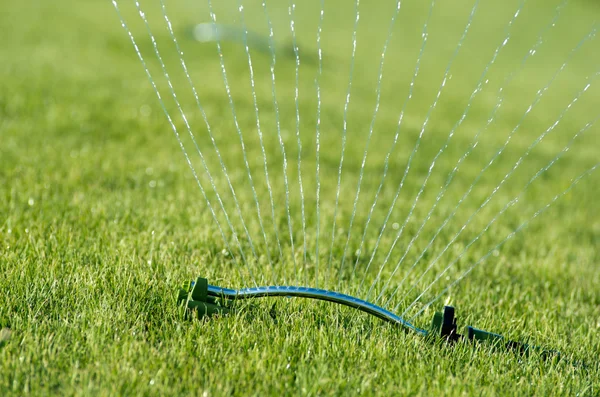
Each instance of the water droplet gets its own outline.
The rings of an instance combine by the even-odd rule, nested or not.
[[[392,228],[395,230],[398,230],[400,226],[399,227],[399,223],[395,222],[392,224]]]
[[[149,187],[151,188],[155,188],[157,184],[158,183],[154,180],[151,180],[149,183]]]
[[[152,378],[149,382],[149,386],[150,384],[151,386],[155,384],[154,378],[153,380]]]
[[[148,117],[151,115],[152,111],[150,106],[148,105],[142,105],[140,108],[140,115],[144,117]]]
[[[34,199],[33,198],[29,198],[28,203],[29,206],[33,206],[35,203]]]
[[[145,171],[147,175],[152,175],[153,173],[153,168],[151,167],[147,167]]]

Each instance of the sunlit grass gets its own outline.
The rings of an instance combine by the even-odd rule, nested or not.
[[[301,300],[258,301],[243,305],[234,315],[205,321],[188,321],[174,299],[180,283],[203,274],[211,283],[231,288],[244,283],[229,255],[152,90],[109,1],[65,2],[12,2],[0,15],[0,142],[0,289],[4,298],[0,306],[0,395],[38,394],[273,395],[294,394],[329,395],[598,394],[600,374],[597,363],[599,319],[600,178],[595,172],[527,229],[497,251],[434,307],[454,303],[462,323],[559,350],[588,364],[586,369],[459,344],[453,347],[436,344],[344,308]],[[500,147],[533,98],[599,16],[595,3],[572,1],[565,10],[562,28],[548,38],[548,46],[514,81],[497,121],[467,160],[405,263],[409,266],[491,156]],[[499,35],[484,36],[486,24],[480,21],[456,62],[454,76],[433,117],[398,204],[397,222],[402,223],[434,156],[459,117],[511,14],[500,6],[482,4],[481,21],[488,21]],[[575,58],[481,182],[426,258],[433,259],[493,189],[536,137],[552,124],[598,66],[597,38]],[[327,265],[346,81],[352,7],[343,7],[338,29],[331,23],[324,32],[325,46],[323,114],[321,267]],[[454,14],[444,4],[431,23],[431,48],[424,59],[420,89],[408,109],[386,188],[366,239],[366,251],[372,249],[380,227],[452,50],[442,35],[457,36],[463,28],[470,4]],[[205,7],[173,1],[173,17],[211,120],[246,214],[254,211],[214,48],[194,43],[183,28],[196,21],[192,9],[205,18]],[[525,22],[514,28],[531,41],[508,47],[481,97],[442,158],[399,245],[404,248],[435,200],[437,190],[487,118],[507,70],[514,70],[555,9],[538,0],[524,9]],[[422,19],[408,17],[423,7],[407,3],[402,26],[388,56],[380,111],[365,173],[363,193],[372,200],[417,56]],[[598,160],[598,129],[596,125],[550,170],[529,189],[517,207],[498,222],[432,292],[438,292]],[[373,115],[379,51],[388,19],[379,29],[370,29],[359,54],[349,124],[340,224],[345,238],[364,147],[364,135]],[[441,271],[540,168],[547,164],[582,126],[598,115],[598,83],[535,151],[457,242],[435,272]],[[262,166],[248,81],[246,55],[236,43],[224,46],[240,123],[246,134],[251,165],[258,175]],[[301,241],[295,146],[294,60],[281,54],[277,68],[285,143],[289,148],[294,233]],[[301,101],[304,141],[308,223],[311,234],[315,225],[314,123],[316,115],[315,63],[303,64]],[[276,202],[284,209],[283,177],[268,75],[256,77]],[[153,72],[160,71],[138,21],[131,23]],[[366,198],[359,207],[351,251],[356,250],[370,203]],[[366,25],[388,16],[390,3],[362,14]],[[298,33],[312,52],[316,19],[306,17],[306,30]],[[180,94],[193,124],[202,125],[188,92]],[[207,156],[220,188],[227,189],[214,153]],[[264,216],[270,216],[264,181],[256,177]],[[256,70],[267,70],[271,55],[256,53]],[[346,242],[340,237],[334,242],[335,267]],[[314,275],[314,233],[308,242],[310,270]],[[210,140],[201,128],[197,134],[201,147],[210,149]],[[274,15],[286,15],[287,7],[274,2]],[[174,72],[178,89],[186,90],[184,77]],[[253,219],[248,226],[259,242],[258,223]],[[286,218],[281,211],[280,234],[285,237]],[[388,249],[394,236],[392,231],[381,240]],[[174,53],[165,57],[171,67],[178,67]],[[418,326],[427,326],[430,312],[418,319]],[[299,18],[313,13],[299,6]],[[166,31],[158,37],[167,44]]]

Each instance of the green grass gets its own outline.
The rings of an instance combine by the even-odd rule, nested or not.
[[[110,1],[64,1],[56,2],[10,2],[0,15],[0,222],[0,395],[182,395],[396,395],[485,394],[598,395],[600,388],[598,362],[600,318],[600,255],[600,176],[596,171],[476,269],[431,309],[449,302],[457,306],[460,322],[558,350],[589,365],[585,368],[459,344],[452,347],[429,342],[352,310],[304,300],[267,300],[240,305],[234,316],[191,322],[176,305],[175,294],[179,283],[203,274],[212,283],[229,287],[251,285],[241,261],[222,254],[225,246]],[[485,164],[505,140],[535,96],[597,19],[600,11],[594,2],[571,0],[557,26],[509,87],[497,119],[465,162],[404,263],[411,264]],[[417,153],[392,220],[403,222],[432,161],[459,116],[502,35],[517,2],[483,2]],[[262,283],[272,281],[214,46],[194,43],[186,30],[193,23],[207,20],[205,2],[167,2],[179,38],[229,170],[260,258],[249,264]],[[259,102],[284,258],[275,262],[276,280],[293,279],[292,254],[301,264],[302,240],[295,129],[294,58],[289,55],[290,34],[280,33],[277,69],[281,118],[288,155],[296,252],[292,252],[287,236],[281,157],[270,95],[269,54],[253,53]],[[320,280],[327,264],[349,61],[353,7],[328,0],[324,32]],[[356,250],[414,67],[427,5],[408,0],[402,9],[386,61],[380,111],[376,123],[349,252]],[[338,224],[342,231],[334,245],[334,269],[340,265],[368,128],[372,118],[379,57],[393,2],[363,4],[361,21]],[[470,2],[439,3],[430,25],[430,38],[414,98],[409,104],[390,172],[366,239],[365,252],[370,253],[409,156],[470,9]],[[488,117],[506,73],[515,69],[553,14],[555,5],[539,0],[529,2],[514,27],[514,37],[490,70],[489,81],[437,165],[392,259],[397,261],[436,198],[438,189]],[[537,136],[551,125],[600,64],[597,38],[581,48],[524,123],[504,153],[486,173],[425,257],[433,260]],[[490,229],[424,298],[434,296],[598,160],[598,125],[594,126]],[[600,95],[597,82],[532,153],[408,299],[417,295],[524,185],[537,170],[547,164],[583,125],[596,117]],[[317,2],[299,2],[298,37],[303,57],[300,80],[300,105],[309,256],[302,276],[316,284],[314,143],[316,52]],[[225,44],[226,64],[271,245],[274,240],[248,77],[247,59],[241,45]],[[171,74],[238,233],[243,232],[218,162],[169,43],[165,29],[155,32]],[[144,31],[129,2],[122,7],[154,75],[161,72]],[[266,29],[259,2],[247,6],[249,24],[260,34]],[[287,3],[272,1],[275,31],[286,29]],[[340,289],[350,292],[359,282],[344,271]],[[216,2],[225,23],[234,23],[235,15],[223,11],[233,2]],[[155,27],[161,22],[159,7],[145,4]],[[189,149],[204,184],[209,183],[198,159]],[[381,248],[389,248],[395,232],[387,230]],[[365,277],[371,282],[386,250]],[[426,326],[433,311],[428,309],[416,325]],[[365,275],[365,253],[356,272]],[[397,284],[405,274],[401,270],[392,281]],[[382,276],[387,281],[392,269],[388,266]],[[166,99],[165,81],[157,79]],[[174,118],[184,137],[183,121]],[[167,108],[175,115],[173,103],[167,99]]]

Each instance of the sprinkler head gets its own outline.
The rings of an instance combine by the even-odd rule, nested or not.
[[[225,314],[229,313],[230,309],[220,305],[215,297],[208,295],[208,280],[200,277],[195,281],[185,284],[180,289],[178,295],[178,305],[185,304],[187,310],[196,311],[198,318],[209,317],[215,314]]]

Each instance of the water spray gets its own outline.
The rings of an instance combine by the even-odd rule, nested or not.
[[[219,24],[211,0],[208,0],[211,22],[194,25],[191,33],[196,42],[216,44],[221,74],[232,119],[240,141],[241,157],[247,176],[247,185],[243,188],[250,189],[250,203],[245,203],[241,199],[244,195],[237,194],[225,165],[227,155],[238,156],[238,152],[229,150],[220,151],[214,138],[209,120],[193,82],[170,21],[163,0],[160,1],[166,26],[179,55],[179,61],[191,89],[198,109],[206,125],[208,134],[228,186],[219,192],[216,174],[210,173],[209,162],[205,161],[204,146],[198,144],[194,135],[194,128],[189,123],[184,110],[184,104],[179,101],[174,85],[167,71],[167,63],[164,62],[146,15],[137,1],[136,8],[146,27],[147,33],[162,71],[162,75],[166,79],[172,98],[185,125],[178,127],[171,116],[140,48],[120,11],[116,0],[112,0],[122,25],[126,30],[225,245],[224,253],[235,258],[239,249],[240,264],[244,265],[250,280],[254,286],[256,270],[265,272],[266,269],[260,268],[260,254],[264,253],[274,274],[277,272],[274,263],[285,263],[284,260],[273,260],[276,257],[275,243],[281,257],[283,257],[282,246],[288,245],[287,238],[281,228],[286,224],[289,233],[289,246],[293,254],[293,274],[291,267],[283,270],[283,284],[302,282],[306,286],[264,286],[255,288],[232,289],[209,285],[204,277],[183,286],[179,292],[179,302],[200,317],[217,314],[225,315],[233,310],[232,301],[262,297],[297,297],[321,300],[351,307],[393,324],[410,333],[416,332],[418,335],[451,343],[491,344],[497,350],[511,351],[525,356],[533,352],[544,358],[562,359],[560,353],[519,342],[511,341],[500,335],[468,326],[460,332],[453,307],[447,306],[441,312],[435,313],[430,328],[422,329],[412,324],[412,319],[405,319],[406,312],[410,311],[426,294],[433,295],[430,289],[467,254],[468,250],[476,244],[481,244],[484,236],[490,236],[492,227],[519,202],[525,202],[531,186],[552,167],[571,149],[576,141],[591,129],[600,118],[598,113],[592,119],[576,129],[570,140],[545,166],[533,168],[533,176],[528,176],[526,185],[509,201],[500,206],[501,209],[485,224],[486,226],[477,233],[474,229],[473,234],[476,236],[463,246],[462,252],[448,260],[448,265],[440,270],[435,265],[443,262],[444,255],[454,255],[452,248],[468,226],[475,227],[484,209],[493,199],[499,199],[498,193],[518,170],[530,169],[524,165],[537,146],[560,126],[564,125],[563,118],[571,116],[572,109],[583,98],[590,98],[592,94],[588,94],[593,82],[600,76],[600,70],[589,76],[584,84],[558,114],[554,121],[537,136],[506,174],[503,171],[500,182],[491,186],[488,196],[482,201],[475,197],[475,208],[456,232],[448,236],[448,240],[440,251],[435,245],[439,237],[451,232],[447,226],[451,221],[456,222],[461,208],[466,210],[467,204],[462,204],[477,194],[472,194],[476,186],[485,179],[484,175],[494,164],[498,164],[502,155],[512,149],[508,145],[531,117],[534,108],[537,109],[539,104],[577,55],[592,41],[599,29],[595,23],[588,34],[582,37],[575,47],[572,47],[558,68],[553,68],[554,72],[548,81],[544,81],[514,127],[510,129],[503,144],[487,159],[456,204],[449,206],[451,211],[440,224],[411,266],[402,266],[412,247],[418,247],[417,238],[426,235],[428,225],[433,226],[430,221],[434,219],[434,213],[445,205],[440,203],[463,164],[480,142],[485,132],[497,127],[491,125],[496,121],[503,103],[510,103],[505,96],[512,82],[524,70],[527,61],[533,57],[542,45],[546,34],[553,28],[568,0],[557,7],[553,19],[540,32],[530,50],[522,57],[518,67],[505,76],[489,76],[500,53],[508,44],[516,41],[511,31],[513,24],[522,13],[526,1],[519,2],[491,59],[486,64],[475,88],[471,93],[461,116],[451,128],[445,141],[438,149],[437,143],[435,154],[402,223],[395,223],[396,205],[412,168],[414,174],[413,159],[422,145],[425,146],[427,141],[438,142],[433,135],[431,139],[426,134],[431,129],[430,120],[452,75],[453,63],[467,38],[480,1],[475,1],[468,20],[444,70],[444,75],[424,120],[417,128],[418,134],[413,147],[406,161],[406,165],[399,184],[388,178],[385,186],[387,189],[392,183],[390,192],[395,192],[391,203],[385,203],[384,211],[380,213],[386,217],[380,225],[375,225],[378,213],[374,212],[386,200],[380,199],[385,191],[384,185],[389,170],[393,170],[393,163],[389,163],[396,150],[400,131],[406,129],[405,111],[418,87],[416,84],[428,36],[429,17],[431,17],[435,1],[431,1],[419,40],[421,44],[410,85],[395,126],[394,139],[391,141],[385,159],[381,179],[372,202],[366,202],[369,208],[362,232],[357,234],[353,231],[357,214],[363,209],[358,205],[370,141],[380,107],[380,97],[383,87],[383,66],[400,3],[391,18],[390,27],[382,51],[377,75],[375,105],[367,135],[356,187],[348,192],[342,187],[342,169],[345,154],[348,113],[350,108],[354,65],[358,58],[356,50],[359,13],[358,0],[355,3],[352,35],[348,44],[352,45],[348,83],[342,89],[347,94],[344,96],[343,131],[334,200],[329,201],[334,204],[331,233],[321,232],[320,206],[327,201],[326,196],[321,196],[320,166],[327,163],[321,161],[321,107],[325,102],[320,97],[328,83],[337,85],[335,80],[323,75],[323,47],[321,45],[324,0],[318,12],[319,24],[316,31],[316,58],[311,57],[309,44],[305,53],[302,40],[296,40],[296,23],[298,22],[294,14],[295,2],[293,1],[288,10],[291,45],[279,40],[275,41],[273,26],[265,1],[262,5],[268,29],[268,36],[249,31],[245,21],[244,8],[238,7],[240,26]],[[312,235],[306,231],[305,193],[302,177],[302,140],[300,136],[299,91],[309,91],[311,81],[299,79],[300,54],[304,65],[312,60],[318,65],[316,83],[317,117],[315,126],[315,193],[316,204],[315,277],[311,282],[307,277],[299,282],[299,274],[309,275],[305,272],[307,262],[307,237]],[[448,148],[455,134],[471,112],[470,109],[476,98],[487,86],[489,81],[498,80],[495,103],[485,123],[478,128],[470,144],[451,170],[437,194],[430,196],[435,198],[395,265],[391,262],[394,250],[406,239],[408,232],[407,226],[417,215],[417,207],[428,185],[430,188],[435,165],[443,164],[437,160]],[[256,188],[242,131],[247,129],[237,121],[244,119],[237,112],[231,82],[237,82],[237,79],[229,79],[222,43],[242,43],[248,61],[248,76],[250,77],[251,96],[258,134],[266,191],[262,194],[258,193],[263,185],[257,181]],[[273,193],[268,168],[265,142],[263,140],[256,84],[270,81],[277,138],[281,150],[283,190],[279,196]],[[353,236],[362,236],[352,268],[352,276],[361,276],[356,274],[361,255],[370,252],[357,292],[366,291],[362,299],[330,290],[319,289],[319,280],[324,277],[327,285],[331,277],[335,277],[336,269],[332,265],[332,256],[340,230],[345,230],[342,243],[341,265],[337,272],[339,286],[349,248],[354,246]],[[566,189],[552,196],[551,199],[501,239],[453,281],[444,287],[438,284],[442,292],[423,306],[413,318],[418,316],[451,288],[463,279],[477,266],[483,263],[508,241],[512,239],[558,200],[569,193],[581,180],[600,168],[600,163],[596,163],[578,176],[571,178],[571,182]],[[294,67],[276,68],[280,76],[293,72],[295,117],[290,118],[291,126],[281,122],[276,88],[275,64],[280,54],[294,61]],[[298,238],[293,230],[292,211],[290,210],[290,186],[294,185],[294,178],[288,179],[288,156],[286,154],[282,130],[296,131],[299,196],[300,208],[297,224],[303,225]],[[404,291],[405,297],[421,284],[427,274],[439,271],[403,313],[397,307],[385,309],[393,298],[399,302],[405,301],[395,297],[399,291]],[[270,70],[264,68],[265,78],[255,78],[255,71],[258,73],[259,68],[255,69],[252,62],[252,53],[255,51],[271,54]],[[338,207],[341,208],[340,200],[349,196],[352,210],[347,229],[337,228]],[[182,136],[187,130],[205,173],[206,181],[201,177],[203,174],[197,171]],[[329,258],[321,269],[319,269],[319,240],[330,234]],[[428,261],[427,253],[436,254],[410,287],[404,283],[423,261]],[[371,285],[365,284],[377,253],[383,251],[386,257],[378,267],[372,266],[377,274]],[[270,220],[262,217],[259,197],[267,194],[270,206]],[[255,207],[258,226],[255,231],[247,227],[248,216],[254,216],[241,209]],[[285,205],[279,207],[287,219],[280,226],[274,197],[285,197]],[[369,227],[380,227],[373,247],[366,247]],[[296,247],[303,246],[303,261],[296,265]],[[225,204],[222,194],[232,196],[234,209]],[[395,285],[396,275],[400,269],[407,269],[404,277]],[[395,234],[388,248],[384,236],[385,231]],[[377,297],[370,296],[379,282],[384,286]],[[394,266],[387,281],[382,278],[385,269]],[[326,56],[330,59],[343,51],[331,50]],[[271,231],[266,230],[271,224],[274,226],[273,242],[268,236]],[[335,64],[335,74],[344,61],[326,63]],[[389,232],[388,226],[393,221],[397,232]],[[388,302],[379,303],[383,296],[389,296]],[[307,193],[306,202],[312,202],[311,193]],[[215,198],[207,193],[210,190],[214,191]],[[235,214],[239,215],[239,224],[237,226]],[[286,276],[295,275],[295,282]],[[447,171],[441,171],[444,179]],[[250,257],[253,256],[257,260],[254,263]],[[304,266],[299,272],[297,266]],[[329,146],[323,141],[323,147]],[[324,177],[323,183],[329,183]],[[313,191],[307,187],[306,192]],[[207,153],[207,158],[213,154]]]

